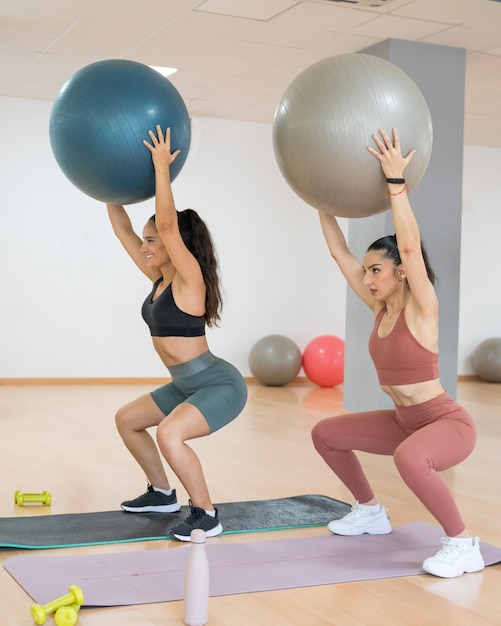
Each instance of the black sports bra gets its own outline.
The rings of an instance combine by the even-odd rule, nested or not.
[[[204,316],[195,316],[187,313],[178,308],[174,300],[172,292],[172,284],[169,284],[159,296],[153,300],[154,294],[159,284],[164,280],[161,276],[154,284],[152,290],[143,303],[141,312],[143,318],[148,325],[150,329],[151,336],[157,336],[162,337],[175,336],[192,337],[205,335],[205,320]]]

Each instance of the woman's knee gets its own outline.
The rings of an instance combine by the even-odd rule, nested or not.
[[[405,441],[396,448],[393,457],[394,463],[400,475],[405,481],[412,480],[416,477],[421,476],[425,476],[431,473],[434,469],[432,459],[422,450],[418,448],[406,445]]]
[[[175,436],[175,428],[173,428],[171,423],[167,420],[163,420],[158,426],[156,432],[157,440],[163,440],[168,441]]]
[[[312,428],[311,432],[311,436],[315,449],[318,449],[318,447],[321,441],[323,441],[323,436],[322,432],[323,430],[321,426],[321,422],[319,422]]]
[[[150,395],[145,395],[121,407],[115,414],[115,421],[118,431],[122,433],[129,431],[142,431],[154,426],[158,425],[163,418],[163,414],[153,400]]]
[[[187,438],[179,425],[170,420],[166,419],[159,424],[156,431],[156,438],[158,446],[165,458],[169,459],[169,457],[181,448],[185,443]]]
[[[412,474],[426,475],[434,471],[443,471],[451,468],[466,459],[473,449],[475,444],[475,429],[468,424],[458,423],[453,420],[440,420],[418,430],[399,445],[394,454],[394,462],[401,475]]]
[[[174,452],[184,445],[188,441],[209,435],[211,434],[210,427],[206,419],[197,407],[188,403],[183,403],[175,409],[159,423],[156,432],[157,442],[164,455],[168,455],[169,451]]]
[[[128,409],[128,405],[119,408],[115,415],[115,422],[117,429],[120,433],[125,431],[129,428],[130,422],[130,412]]]
[[[334,432],[332,418],[327,418],[317,423],[313,428],[311,432],[311,436],[315,449],[319,452],[328,448],[333,448]]]

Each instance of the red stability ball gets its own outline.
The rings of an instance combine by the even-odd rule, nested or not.
[[[336,336],[330,335],[322,335],[312,340],[306,347],[303,353],[302,362],[303,369],[308,379],[315,384],[321,387],[334,387],[342,383],[344,379],[344,340]]]

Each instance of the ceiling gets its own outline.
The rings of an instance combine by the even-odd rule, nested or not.
[[[2,0],[0,7],[0,96],[53,101],[64,83],[80,68],[98,60],[117,58],[129,59],[150,65],[175,67],[179,70],[169,78],[182,95],[191,116],[220,118],[273,124],[275,110],[285,89],[302,70],[324,57],[358,51],[389,38],[466,48],[465,143],[501,148],[501,0]]]

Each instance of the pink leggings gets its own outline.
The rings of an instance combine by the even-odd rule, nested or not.
[[[476,431],[472,418],[467,411],[453,401],[446,392],[429,401],[413,406],[395,406],[395,410],[380,410],[340,415],[322,420],[312,429],[312,438],[315,447],[324,460],[351,492],[356,500],[363,503],[375,498],[372,489],[353,450],[393,456],[396,467],[407,485],[442,526],[447,535],[451,537],[458,535],[466,528],[450,491],[437,472],[449,469],[463,460],[472,452],[476,439]]]

